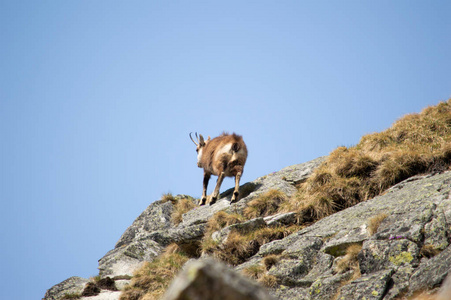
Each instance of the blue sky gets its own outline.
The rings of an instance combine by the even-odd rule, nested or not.
[[[2,205],[0,223],[1,291],[4,299],[40,299],[47,289],[71,276],[91,277],[97,274],[97,260],[113,247],[123,232],[144,209],[164,193],[201,195],[202,170],[197,168],[195,149],[188,136],[192,130],[213,137],[225,130],[242,134],[250,151],[242,182],[251,181],[268,173],[327,154],[338,146],[356,145],[362,135],[386,129],[398,118],[451,97],[451,18],[451,1],[94,1],[1,1],[0,7],[0,197]],[[233,187],[233,180],[226,179],[221,190]]]

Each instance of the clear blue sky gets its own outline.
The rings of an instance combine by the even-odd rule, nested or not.
[[[449,98],[451,94],[451,1],[98,1],[74,1],[1,1],[0,8],[0,197],[2,207],[0,211],[0,282],[3,299],[40,299],[48,288],[71,276],[89,277],[97,274],[97,260],[113,247],[123,232],[149,204],[167,192],[188,194],[197,197],[201,195],[202,171],[196,167],[195,149],[187,135],[192,131],[214,136],[225,130],[242,134],[248,146],[249,156],[242,182],[251,181],[268,173],[327,154],[338,146],[356,145],[362,135],[386,129],[398,118]],[[233,180],[224,180],[222,190],[233,187]]]

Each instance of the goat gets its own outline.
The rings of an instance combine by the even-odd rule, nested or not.
[[[218,177],[216,186],[211,196],[210,205],[215,203],[219,195],[220,187],[223,181],[224,177],[235,177],[235,186],[232,198],[231,203],[238,201],[239,191],[239,183],[248,154],[247,148],[242,137],[234,133],[230,134],[224,133],[213,139],[209,137],[205,141],[202,135],[196,135],[197,143],[189,133],[190,138],[196,146],[197,156],[197,164],[199,168],[203,168],[204,172],[202,197],[199,203],[201,205],[205,205],[207,200],[207,187],[212,174]]]

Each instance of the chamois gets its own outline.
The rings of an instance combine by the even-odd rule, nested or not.
[[[195,134],[197,141],[196,143],[190,133],[190,138],[197,147],[197,164],[199,168],[203,168],[204,172],[202,197],[199,203],[201,205],[205,205],[207,200],[207,188],[209,180],[212,174],[218,177],[216,186],[211,196],[210,205],[214,204],[218,199],[220,187],[223,181],[224,177],[235,177],[235,186],[232,198],[231,203],[238,201],[239,191],[239,183],[248,154],[247,148],[242,137],[234,133],[230,134],[224,133],[213,139],[209,137],[205,141],[202,135]]]

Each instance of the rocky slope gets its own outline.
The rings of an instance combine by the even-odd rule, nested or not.
[[[382,195],[366,201],[322,219],[295,233],[259,246],[243,263],[233,267],[235,271],[249,274],[249,270],[255,269],[264,270],[254,277],[273,279],[268,291],[275,299],[401,299],[422,291],[437,293],[451,268],[451,249],[450,245],[451,229],[451,171],[412,177],[391,188]],[[319,158],[313,161],[289,167],[247,183],[240,187],[242,199],[230,206],[231,190],[225,192],[215,205],[198,207],[183,215],[183,221],[177,225],[172,224],[171,215],[175,207],[173,202],[160,200],[151,204],[122,235],[115,247],[99,260],[100,278],[111,278],[115,282],[109,287],[98,287],[97,296],[83,296],[82,299],[119,299],[121,288],[127,284],[134,271],[145,261],[154,260],[170,243],[176,243],[193,258],[200,258],[200,242],[204,236],[207,220],[219,211],[241,212],[250,201],[271,190],[279,190],[289,196],[297,192],[296,185],[306,180],[312,172],[325,158]],[[213,234],[220,243],[226,240],[230,232],[238,226],[243,230],[257,227],[288,226],[297,220],[292,212],[254,219],[227,227]],[[43,299],[62,299],[84,294],[89,280],[77,277],[72,277],[49,289]],[[207,280],[216,282],[213,276]],[[167,299],[178,299],[172,295]],[[180,194],[179,198],[188,198]]]

